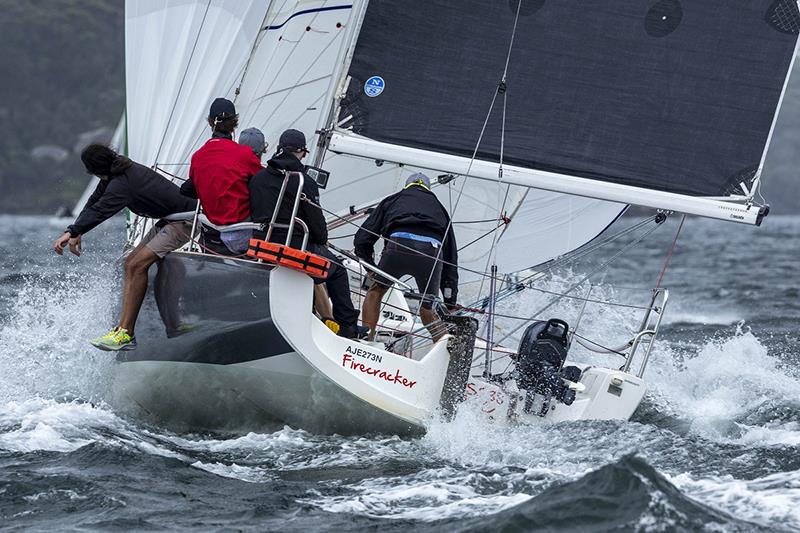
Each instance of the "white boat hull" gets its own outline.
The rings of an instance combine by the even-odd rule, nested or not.
[[[312,281],[303,274],[280,267],[272,269],[252,262],[178,253],[168,257],[159,276],[173,277],[153,284],[157,292],[158,314],[150,299],[143,309],[143,320],[138,332],[141,344],[137,350],[120,354],[115,381],[115,402],[122,410],[179,431],[220,431],[241,432],[276,429],[286,425],[321,433],[360,434],[374,433],[419,434],[431,420],[439,416],[445,383],[453,384],[449,344],[454,338],[448,335],[417,360],[335,335],[311,314]],[[546,410],[533,409],[514,388],[513,381],[500,385],[473,378],[468,384],[462,378],[450,396],[458,400],[480,391],[491,396],[484,410],[489,418],[501,423],[529,423],[585,419],[627,419],[632,415],[646,391],[642,380],[620,371],[587,367],[581,378],[582,389],[571,406],[552,402]],[[181,319],[175,319],[164,300],[179,298]],[[176,320],[194,325],[187,333],[175,335]],[[159,287],[181,288],[183,294],[158,294]]]

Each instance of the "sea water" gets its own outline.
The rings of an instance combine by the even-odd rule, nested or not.
[[[178,434],[118,414],[108,403],[114,362],[110,356],[87,345],[86,340],[109,329],[120,289],[118,245],[123,229],[118,220],[85,236],[83,257],[56,257],[50,248],[66,221],[44,217],[0,217],[0,528],[43,530],[117,529],[238,530],[641,531],[800,531],[800,358],[798,261],[800,218],[771,216],[757,229],[692,218],[686,221],[662,283],[672,291],[660,336],[645,375],[650,390],[631,421],[575,422],[530,427],[498,428],[480,416],[481,404],[464,404],[453,422],[434,422],[425,436],[414,439],[379,434],[354,437],[315,435],[298,428],[238,435]],[[655,284],[678,225],[675,216],[651,236],[612,264],[590,296],[600,300],[647,303],[647,288]],[[580,332],[608,346],[627,339],[636,328],[639,309],[588,304],[582,315]],[[548,303],[551,294],[527,291],[514,301],[501,303],[499,312],[522,316]],[[566,266],[547,281],[549,289],[563,289],[595,266],[589,262]],[[583,304],[578,300],[561,302],[547,312],[574,321]],[[620,365],[618,356],[577,352],[573,355]],[[498,334],[513,327],[512,318],[498,323]]]

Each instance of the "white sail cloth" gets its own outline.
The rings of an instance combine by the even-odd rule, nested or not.
[[[262,0],[207,0],[127,0],[125,16],[126,45],[127,125],[129,156],[141,164],[158,167],[178,176],[186,176],[190,156],[208,137],[206,118],[211,101],[218,96],[232,98],[264,19],[267,3]]]

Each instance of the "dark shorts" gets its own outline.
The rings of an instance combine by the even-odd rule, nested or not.
[[[397,278],[407,275],[413,276],[417,285],[419,292],[425,295],[422,303],[423,307],[430,309],[433,301],[439,291],[442,268],[442,262],[435,259],[441,250],[432,244],[404,238],[392,238],[398,243],[386,242],[378,267],[387,273]],[[376,275],[375,282],[387,286],[391,285],[390,281]]]

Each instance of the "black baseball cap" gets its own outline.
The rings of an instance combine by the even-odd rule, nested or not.
[[[301,131],[293,129],[288,129],[280,135],[278,147],[280,149],[287,149],[291,151],[306,150],[306,140],[305,136]]]
[[[236,116],[236,111],[233,102],[224,98],[216,98],[212,103],[210,107],[209,114],[209,119],[226,118]]]

